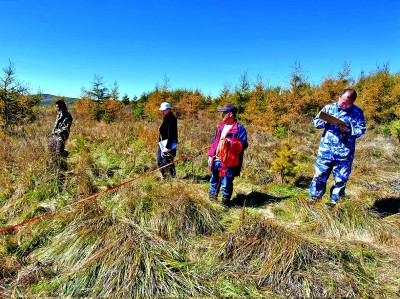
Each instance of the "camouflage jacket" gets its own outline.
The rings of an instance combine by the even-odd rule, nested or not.
[[[58,110],[57,116],[52,132],[52,134],[59,136],[65,141],[69,137],[70,129],[73,120],[71,115],[67,110],[63,109],[59,111]]]
[[[354,158],[356,139],[363,135],[366,130],[366,125],[363,111],[355,105],[353,105],[348,109],[345,110],[340,108],[337,103],[332,103],[323,107],[322,111],[346,122],[348,129],[346,132],[341,132],[339,127],[328,123],[323,120],[319,119],[319,113],[315,119],[314,117],[313,124],[315,128],[324,128],[324,130],[320,143],[318,155],[331,160],[353,160]]]

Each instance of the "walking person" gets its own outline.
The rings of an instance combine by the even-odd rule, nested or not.
[[[356,91],[352,89],[346,89],[341,93],[337,102],[326,105],[321,111],[335,117],[345,123],[345,125],[334,125],[320,119],[320,112],[313,121],[313,126],[319,129],[324,129],[320,143],[315,166],[315,173],[310,186],[310,204],[313,204],[320,200],[326,191],[326,185],[331,172],[333,172],[334,184],[330,190],[330,201],[326,204],[331,208],[335,207],[339,199],[345,195],[346,184],[350,175],[355,151],[356,139],[363,135],[366,130],[366,125],[363,111],[358,107],[354,103],[357,97]]]
[[[208,164],[212,173],[210,181],[209,196],[210,200],[217,200],[220,189],[222,194],[222,203],[225,207],[231,205],[231,199],[233,191],[233,181],[235,177],[240,175],[243,161],[243,155],[248,146],[246,129],[236,121],[237,108],[233,104],[228,104],[222,108],[216,109],[223,114],[222,115],[223,120],[217,129],[210,149],[208,153]]]
[[[159,144],[157,156],[157,162],[159,168],[173,162],[176,155],[177,145],[178,141],[178,137],[177,120],[171,109],[172,109],[170,104],[166,102],[162,102],[159,109],[163,116],[163,121],[159,129]],[[172,177],[176,177],[175,164],[170,165],[165,167],[159,170],[164,178],[166,178],[168,174]]]

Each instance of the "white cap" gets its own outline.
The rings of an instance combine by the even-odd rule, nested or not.
[[[161,104],[159,110],[163,111],[167,109],[171,109],[171,105],[169,103],[165,102],[164,102],[162,103]]]

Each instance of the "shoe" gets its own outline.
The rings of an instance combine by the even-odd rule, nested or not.
[[[311,198],[309,202],[309,205],[314,205],[319,201],[322,199],[319,197],[314,196],[312,197]]]
[[[221,203],[224,207],[228,207],[232,205],[231,204],[230,198],[224,197],[223,198]]]
[[[326,206],[330,209],[332,209],[336,207],[337,203],[336,201],[332,200],[330,202],[326,203]]]
[[[217,194],[213,193],[214,194],[210,193],[209,196],[209,200],[212,201],[217,201]]]

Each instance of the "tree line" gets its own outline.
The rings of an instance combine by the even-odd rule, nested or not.
[[[189,117],[195,117],[200,111],[205,110],[215,112],[216,108],[227,103],[234,103],[238,108],[239,114],[242,121],[262,126],[266,129],[277,133],[281,130],[294,130],[298,124],[306,121],[315,116],[322,107],[328,103],[337,101],[340,92],[347,88],[354,88],[358,93],[356,104],[363,109],[370,128],[381,126],[395,129],[400,136],[400,73],[391,73],[388,65],[378,67],[367,74],[363,73],[355,80],[350,74],[350,66],[346,63],[335,76],[329,76],[323,79],[321,83],[316,85],[311,84],[304,75],[300,66],[297,62],[292,72],[289,87],[273,86],[265,83],[259,75],[254,82],[250,82],[246,71],[241,74],[237,85],[233,88],[225,85],[217,97],[213,98],[204,95],[198,90],[189,90],[183,89],[171,90],[167,78],[162,86],[156,85],[154,90],[130,99],[126,93],[120,100],[118,82],[108,89],[101,76],[95,75],[90,89],[82,89],[82,95],[76,102],[76,114],[99,121],[112,122],[117,120],[121,110],[126,109],[131,109],[133,118],[155,119],[159,113],[158,108],[160,103],[165,101],[170,102],[177,116],[182,118]],[[16,79],[14,67],[11,62],[9,66],[3,69],[3,76],[0,81],[0,126],[3,131],[7,131],[10,126],[34,119],[34,107],[40,103],[41,95],[30,95],[28,87]]]

